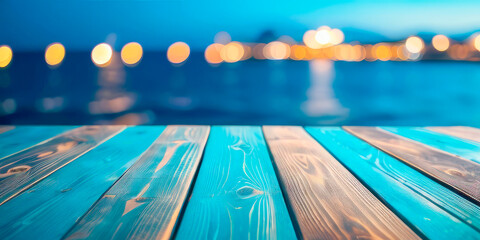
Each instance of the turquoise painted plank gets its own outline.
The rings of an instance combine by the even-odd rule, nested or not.
[[[480,143],[464,139],[456,138],[456,137],[432,131],[424,128],[416,127],[382,127],[383,129],[396,134],[413,140],[427,145],[464,158],[469,159],[477,163],[480,163]]]
[[[383,200],[399,215],[425,236],[431,239],[480,239],[480,207],[463,198],[446,188],[394,158],[352,135],[337,127],[331,128],[317,128],[307,127],[307,131],[333,155]]]
[[[65,236],[66,239],[167,239],[171,238],[177,224],[180,211],[184,205],[189,190],[201,158],[208,136],[209,126],[168,126],[160,136],[135,164],[131,167],[73,227]]]
[[[18,126],[13,129],[6,132],[0,135],[0,163],[3,158],[20,151],[33,146],[57,135],[76,128],[75,126]]]
[[[273,168],[262,132],[261,127],[212,127],[209,139],[193,191],[180,225],[176,239],[296,239],[296,235]]]
[[[124,126],[85,126],[67,132],[50,139],[25,150],[18,152],[7,157],[0,161],[0,206],[6,202],[59,169],[70,163],[99,144],[115,135],[126,128]]]
[[[148,148],[161,133],[165,127],[130,127],[82,156],[75,161],[52,174],[22,194],[0,206],[0,212],[4,213],[0,219],[0,239],[60,239],[75,223],[103,194]]]

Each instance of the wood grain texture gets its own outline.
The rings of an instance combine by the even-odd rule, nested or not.
[[[480,142],[480,129],[472,127],[454,126],[452,127],[427,127],[427,129],[437,132],[453,136],[460,138],[466,139],[478,142]]]
[[[148,148],[160,134],[165,127],[130,127],[52,174],[20,195],[0,206],[0,212],[4,213],[0,219],[0,239],[60,239],[75,223],[108,189]]]
[[[308,239],[419,239],[419,237],[367,189],[346,169],[321,146],[300,127],[275,127],[269,126],[263,128],[269,146],[279,173],[279,177],[288,197],[288,201],[296,218],[303,238]]]
[[[480,163],[480,143],[478,142],[462,139],[428,130],[428,129],[417,127],[382,127],[382,129],[386,130],[393,133],[413,140],[455,155],[463,158],[471,160],[477,163]]]
[[[125,128],[124,126],[87,126],[72,130],[28,149],[12,155],[4,159],[0,163],[0,205],[4,203],[21,192],[77,158],[86,152]]]
[[[339,127],[330,128],[307,128],[307,131],[345,166],[382,199],[390,205],[392,209],[406,220],[420,232],[429,239],[480,239],[480,207],[467,200],[403,163],[354,136],[346,132]]]
[[[296,235],[277,180],[260,127],[212,127],[209,139],[193,191],[175,239],[296,239]]]
[[[64,237],[68,239],[82,239],[86,238],[97,239],[169,239],[172,235],[181,209],[185,201],[193,178],[200,161],[210,128],[206,126],[168,126],[160,136],[142,156],[103,196],[77,223]]]
[[[344,127],[346,130],[380,149],[399,159],[423,173],[478,202],[480,201],[480,165],[474,162],[428,146],[424,144],[417,142],[378,128],[372,127]]]
[[[31,147],[44,141],[48,140],[53,137],[57,135],[76,128],[77,127],[71,126],[17,126],[17,127],[0,135],[0,162],[3,162],[2,158],[4,158],[8,156]]]
[[[0,127],[0,134],[1,134],[7,131],[11,130],[15,128],[15,126],[5,125],[1,126]]]

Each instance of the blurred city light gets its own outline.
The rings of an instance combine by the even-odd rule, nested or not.
[[[262,60],[266,59],[265,55],[263,54],[263,50],[266,45],[267,44],[261,43],[257,44],[252,48],[252,54],[253,58],[260,60]]]
[[[268,44],[264,47],[263,52],[267,59],[275,60],[279,60],[288,58],[290,54],[290,46],[287,44],[279,41],[275,41]]]
[[[307,50],[305,46],[297,45],[292,45],[290,51],[290,58],[294,60],[302,60],[306,57],[307,53]]]
[[[53,43],[48,46],[47,47],[45,51],[45,60],[48,65],[53,66],[58,66],[63,60],[65,56],[65,48],[62,44],[58,43]]]
[[[406,40],[405,45],[407,49],[410,53],[415,54],[419,53],[423,50],[424,46],[424,43],[422,39],[413,35]]]
[[[306,32],[305,33],[303,37],[303,41],[307,47],[314,49],[318,49],[322,47],[322,45],[321,44],[317,42],[316,37],[317,32],[314,30],[310,30]]]
[[[221,51],[224,46],[223,44],[215,43],[208,46],[205,51],[205,58],[208,63],[213,64],[218,64],[222,62],[223,62],[223,60],[220,54]]]
[[[96,66],[103,67],[105,67],[109,65],[113,55],[113,50],[112,48],[109,44],[105,43],[101,43],[94,47],[92,51],[91,56],[92,60]]]
[[[324,28],[319,30],[315,33],[315,39],[318,43],[322,45],[326,45],[326,44],[330,43],[331,38],[329,30]]]
[[[450,42],[449,38],[444,35],[437,35],[433,37],[432,42],[433,47],[438,51],[443,52],[441,51],[446,51],[449,47],[450,46]]]
[[[12,59],[13,55],[13,53],[10,47],[6,45],[2,45],[1,47],[0,45],[0,68],[2,68],[7,67],[10,63]]]
[[[170,46],[167,51],[167,57],[170,62],[176,64],[182,63],[183,62],[189,57],[190,53],[190,48],[186,43],[182,42],[176,42],[171,45]]]
[[[448,50],[447,52],[450,57],[455,60],[463,60],[467,59],[470,55],[471,54],[469,45],[464,44],[453,44]]]
[[[337,45],[343,42],[344,40],[344,36],[343,32],[339,29],[332,29],[330,32],[330,39],[331,37],[330,43],[334,45]]]
[[[230,41],[231,43],[231,37],[227,32],[223,31],[222,31],[220,32],[219,32],[215,35],[214,40],[215,43],[223,44],[224,45],[229,43]]]
[[[241,60],[245,52],[243,47],[241,43],[237,42],[230,42],[221,49],[220,54],[220,55],[225,62],[233,63]]]
[[[374,55],[376,59],[383,61],[387,61],[391,59],[392,55],[392,53],[389,45],[382,43],[380,43],[373,46],[373,55]]]
[[[476,50],[479,51],[480,51],[480,34],[477,34],[473,41],[474,44],[473,44]]]
[[[141,45],[139,43],[135,42],[130,42],[132,43],[128,43],[122,48],[121,53],[121,58],[124,64],[128,66],[134,66],[138,64],[142,58],[143,54],[143,50]]]

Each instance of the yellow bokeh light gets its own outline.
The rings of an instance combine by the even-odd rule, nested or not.
[[[344,40],[344,35],[342,31],[338,29],[332,29],[330,32],[330,39],[331,37],[330,43],[334,45],[336,45],[342,43]]]
[[[189,57],[190,53],[190,49],[188,45],[186,43],[182,42],[178,42],[174,43],[168,48],[167,53],[167,58],[171,63],[178,64],[183,62]]]
[[[322,47],[322,45],[317,42],[315,38],[316,36],[317,31],[313,30],[306,31],[303,37],[303,41],[307,47],[314,49],[318,49]]]
[[[365,47],[364,47],[361,45],[354,45],[352,49],[353,56],[352,57],[353,59],[351,60],[356,61],[360,61],[364,60],[366,56],[366,52]]]
[[[324,45],[329,44],[331,40],[331,36],[330,31],[329,29],[321,29],[315,33],[315,39],[319,44]]]
[[[205,51],[205,58],[208,63],[213,64],[218,64],[222,62],[223,62],[223,60],[220,54],[221,51],[224,46],[223,44],[215,43],[208,46]]]
[[[401,45],[397,46],[397,55],[398,59],[404,61],[408,59],[409,57],[409,53],[405,46],[406,45]]]
[[[411,53],[415,53],[413,54],[419,53],[423,50],[424,46],[424,43],[422,39],[418,37],[414,36],[412,36],[408,38],[405,43],[406,49]]]
[[[245,52],[243,47],[241,43],[237,42],[230,42],[221,49],[220,54],[220,55],[225,62],[233,63],[241,60]]]
[[[378,44],[373,47],[373,53],[376,58],[382,61],[386,61],[390,60],[392,56],[391,49],[388,45],[382,44]]]
[[[2,45],[4,46],[0,46],[0,68],[2,68],[7,67],[10,63],[12,59],[13,55],[13,53],[10,47],[6,45]]]
[[[290,58],[294,60],[300,60],[305,59],[307,54],[307,50],[305,46],[296,45],[292,45],[294,46],[291,46],[290,54]]]
[[[290,54],[290,46],[287,44],[279,41],[275,41],[270,43],[262,50],[264,51],[264,55],[269,59],[276,60],[287,59]]]
[[[449,38],[444,35],[437,35],[432,38],[432,44],[434,48],[438,51],[445,51],[449,48],[450,44]]]
[[[121,53],[121,58],[124,64],[128,66],[133,66],[137,64],[141,60],[143,55],[143,51],[142,47],[139,43],[133,42],[129,43],[128,43],[122,48]]]
[[[95,65],[102,67],[108,66],[111,61],[113,54],[113,50],[111,46],[109,44],[105,43],[100,43],[102,44],[99,44],[92,50],[91,57]]]
[[[60,64],[63,60],[65,56],[65,49],[63,45],[59,43],[52,43],[46,48],[45,55],[45,60],[49,66],[56,66]]]
[[[473,43],[473,44],[476,50],[479,51],[480,51],[480,35],[478,35],[474,38]]]

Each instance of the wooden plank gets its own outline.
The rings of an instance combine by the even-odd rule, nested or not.
[[[16,128],[4,133],[0,137],[0,162],[4,160],[1,159],[18,152],[24,150],[51,138],[57,135],[76,128],[73,126],[17,126]]]
[[[260,127],[212,127],[209,139],[195,185],[175,239],[296,239],[295,232],[279,186],[272,165],[262,132]]]
[[[160,136],[135,164],[130,168],[76,224],[66,235],[66,239],[81,239],[85,238],[100,239],[167,239],[171,237],[176,225],[178,216],[186,198],[193,178],[200,161],[210,128],[206,126],[168,126]]]
[[[480,129],[472,127],[454,126],[452,127],[427,127],[427,129],[437,132],[453,136],[460,138],[466,139],[478,142],[480,142]]]
[[[465,199],[403,163],[352,135],[345,132],[339,127],[331,128],[307,128],[308,132],[357,177],[390,206],[399,215],[429,239],[480,239],[480,207]]]
[[[0,239],[60,239],[75,223],[108,189],[148,148],[161,133],[165,127],[130,127],[117,135],[80,157],[76,160],[57,171],[15,198],[0,206],[0,212],[4,213],[0,219]]]
[[[382,129],[386,130],[393,133],[413,140],[424,144],[458,156],[467,159],[471,160],[477,163],[480,163],[480,143],[468,140],[466,140],[428,130],[428,129],[416,127],[417,128],[407,127],[382,127]]]
[[[0,126],[0,134],[1,134],[7,131],[11,130],[15,128],[15,126],[5,125],[4,126]]]
[[[72,161],[125,128],[124,126],[87,126],[72,130],[28,149],[12,155],[4,159],[0,163],[0,205],[12,198],[21,192]]]
[[[480,165],[470,160],[458,157],[448,153],[428,146],[375,127],[345,127],[346,130],[382,150],[399,159],[418,170],[475,201],[480,201]]]
[[[419,239],[418,236],[368,190],[346,169],[300,127],[275,127],[269,126],[264,128],[264,132],[279,173],[279,178],[286,191],[287,198],[301,231],[301,236],[306,239]]]

